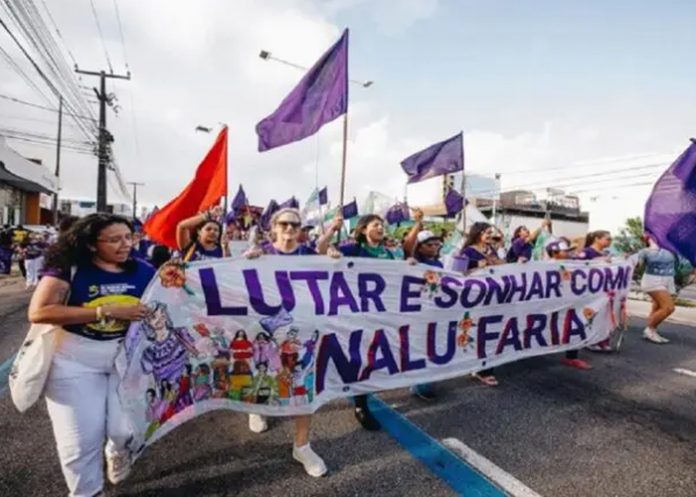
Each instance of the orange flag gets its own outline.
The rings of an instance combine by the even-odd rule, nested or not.
[[[225,126],[219,134],[213,146],[198,167],[193,179],[180,194],[148,219],[144,226],[144,231],[154,241],[172,248],[177,248],[176,241],[176,227],[179,222],[213,206],[219,203],[220,198],[227,195],[227,142],[228,130]]]

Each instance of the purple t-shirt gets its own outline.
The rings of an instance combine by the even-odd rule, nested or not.
[[[30,260],[36,259],[44,255],[44,253],[48,247],[48,243],[35,241],[36,242],[31,242],[27,244],[25,248],[26,252],[25,259]]]
[[[298,245],[293,251],[289,252],[284,252],[279,250],[275,248],[272,244],[268,243],[263,245],[261,247],[265,254],[270,255],[284,255],[288,256],[303,255],[317,255],[317,252],[308,246],[306,245]]]
[[[470,270],[479,268],[479,261],[486,260],[486,256],[480,252],[472,246],[468,246],[462,250],[462,254],[468,258],[468,265],[467,269]]]
[[[224,254],[222,247],[219,245],[214,248],[210,250],[205,249],[199,242],[195,242],[194,245],[185,252],[186,260],[189,261],[194,261],[214,259],[223,258]],[[189,252],[192,255],[188,256]]]
[[[138,303],[145,289],[155,273],[155,269],[149,264],[141,260],[135,259],[135,270],[117,273],[109,272],[99,268],[91,263],[77,268],[71,283],[70,296],[67,305],[94,309],[99,306],[106,305],[133,305]],[[63,326],[66,330],[96,340],[108,340],[124,338],[130,323],[127,321],[109,320],[107,321]],[[70,272],[65,273],[54,269],[46,269],[43,274],[59,278],[70,283]]]
[[[590,260],[602,257],[606,255],[589,246],[576,254],[575,259],[582,260]]]
[[[532,244],[522,238],[518,238],[513,241],[509,251],[506,256],[506,261],[510,263],[518,263],[520,258],[523,258],[528,261],[532,259]]]

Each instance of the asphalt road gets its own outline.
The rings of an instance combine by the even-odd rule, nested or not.
[[[696,328],[669,324],[663,331],[673,342],[664,346],[651,345],[640,338],[641,322],[635,319],[620,354],[580,353],[596,367],[591,371],[578,371],[559,365],[557,355],[527,360],[497,369],[501,385],[491,389],[464,377],[439,384],[439,400],[428,405],[399,390],[382,394],[382,398],[436,439],[456,437],[545,497],[693,497],[696,493],[696,378],[674,373],[674,367],[696,371]],[[231,412],[210,413],[181,427],[149,449],[137,463],[129,480],[107,494],[111,496],[330,496],[447,496],[455,493],[384,432],[370,433],[360,430],[346,401],[329,404],[316,415],[313,446],[324,457],[332,472],[325,478],[313,479],[305,475],[301,467],[291,459],[291,421],[273,420],[271,430],[258,436],[246,428],[246,416]],[[42,403],[23,415],[16,413],[7,394],[0,398],[0,496],[60,496],[66,493],[57,459],[50,424]],[[0,359],[11,356],[26,329],[24,307],[28,294],[19,292],[11,297],[0,293]]]

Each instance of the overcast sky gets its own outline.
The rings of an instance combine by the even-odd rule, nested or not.
[[[331,198],[338,198],[341,152],[341,123],[338,119],[307,140],[261,154],[256,151],[255,123],[273,111],[302,75],[301,71],[257,57],[262,48],[281,58],[309,66],[336,40],[345,26],[350,27],[350,78],[376,81],[369,89],[351,85],[347,193],[360,199],[373,189],[394,197],[403,197],[404,179],[399,160],[427,145],[464,130],[467,172],[489,175],[502,172],[502,188],[560,186],[580,194],[583,208],[591,212],[591,227],[615,229],[629,216],[640,215],[650,187],[634,184],[653,181],[696,133],[694,122],[696,67],[692,62],[695,36],[696,3],[688,1],[626,1],[380,0],[154,1],[118,0],[126,45],[124,56],[112,0],[94,0],[115,72],[125,72],[127,61],[133,80],[109,82],[108,89],[118,94],[120,115],[108,114],[108,125],[115,137],[115,156],[126,180],[144,182],[138,200],[146,205],[163,204],[183,188],[215,137],[193,131],[196,126],[229,123],[230,194],[242,182],[252,203],[264,206],[271,197],[281,201],[294,194],[304,201],[317,182],[328,185]],[[69,49],[81,67],[102,70],[107,62],[88,0],[44,0],[62,34],[61,47]],[[63,196],[93,198],[96,190],[96,158],[66,153],[63,159]],[[54,114],[0,100],[0,121],[4,127],[55,133]],[[44,100],[0,59],[0,93],[40,103]],[[54,151],[11,140],[12,147],[53,167]],[[408,189],[411,204],[434,202],[441,182]],[[0,44],[33,77],[31,70],[3,32]],[[97,84],[97,78],[83,77],[80,83],[88,87]],[[66,128],[68,137],[81,137],[73,128]],[[118,198],[111,188],[109,202]],[[45,17],[42,2],[35,2]]]

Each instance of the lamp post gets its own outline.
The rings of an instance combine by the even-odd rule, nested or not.
[[[269,61],[270,60],[278,62],[300,70],[305,71],[309,70],[309,68],[303,66],[280,58],[273,56],[271,52],[264,50],[260,50],[259,56],[261,59]],[[349,82],[360,86],[364,88],[368,88],[374,84],[374,81],[369,80],[363,81],[356,80],[350,79]]]

